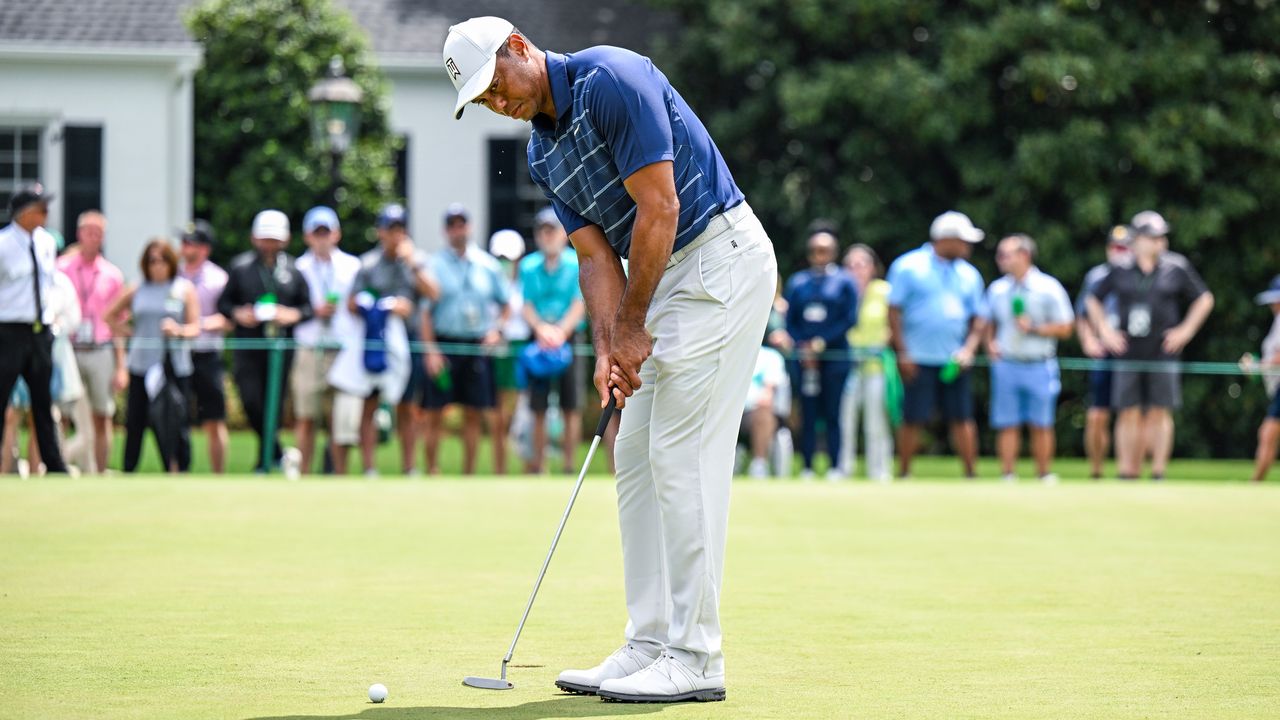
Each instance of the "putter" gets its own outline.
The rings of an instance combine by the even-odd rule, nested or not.
[[[596,450],[604,434],[608,424],[616,408],[616,399],[611,391],[608,403],[604,408],[594,436],[563,515],[536,580],[511,644],[501,664],[500,679],[469,676],[464,678],[463,684],[472,688],[495,690],[510,690],[515,685],[506,679],[508,664],[511,660],[518,641],[548,567],[566,524]]]

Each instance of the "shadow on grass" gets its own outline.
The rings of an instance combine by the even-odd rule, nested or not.
[[[506,707],[418,707],[412,708],[370,707],[357,714],[325,715],[297,715],[251,718],[246,720],[433,720],[437,719],[480,720],[534,720],[607,716],[627,716],[658,712],[667,706],[658,704],[632,704],[605,702],[593,697],[565,695],[554,699],[532,702]]]

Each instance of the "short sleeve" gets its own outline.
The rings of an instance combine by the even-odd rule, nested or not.
[[[1098,277],[1089,289],[1088,293],[1100,301],[1103,301],[1112,291],[1115,273],[1113,269],[1108,269],[1108,271]]]
[[[666,83],[647,59],[639,59],[635,62],[610,68],[600,67],[592,77],[587,104],[591,114],[591,122],[604,138],[620,175],[624,180],[645,166],[661,161],[674,159],[673,136],[665,93]]]
[[[1055,316],[1053,320],[1060,323],[1068,323],[1073,321],[1075,317],[1075,313],[1069,296],[1064,286],[1059,282],[1055,280],[1053,284],[1053,294]]]
[[[1191,302],[1197,299],[1209,290],[1207,286],[1197,271],[1188,263],[1179,264],[1180,269],[1182,270],[1183,282],[1181,283],[1183,296],[1187,302]]]
[[[909,273],[902,269],[900,262],[895,262],[890,267],[886,281],[890,285],[887,299],[890,306],[902,308],[908,300],[910,291]]]

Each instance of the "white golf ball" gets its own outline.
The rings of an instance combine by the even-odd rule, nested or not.
[[[388,691],[385,685],[379,683],[375,683],[369,687],[368,694],[370,700],[374,703],[381,703],[385,701],[388,695]]]

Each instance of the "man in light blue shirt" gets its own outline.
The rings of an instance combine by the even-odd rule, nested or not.
[[[996,249],[997,264],[1006,274],[992,283],[987,293],[988,325],[987,339],[988,353],[991,359],[991,426],[997,430],[997,449],[1005,481],[1015,481],[1014,467],[1020,451],[1019,425],[1027,425],[1038,476],[1048,485],[1058,480],[1050,470],[1054,449],[1054,426],[1057,400],[1061,385],[1056,353],[1058,340],[1070,337],[1074,318],[1069,296],[1059,281],[1038,269],[1033,263],[1036,247],[1034,240],[1025,234],[1016,234],[1003,238]]]
[[[975,477],[977,446],[969,370],[984,331],[984,282],[978,270],[967,261],[973,246],[986,236],[963,214],[952,210],[935,218],[930,229],[931,242],[896,259],[888,272],[891,335],[904,387],[903,420],[899,438],[900,476],[908,477],[921,426],[929,421],[936,406],[940,406],[944,420],[949,424],[953,449],[960,455],[966,477]]]
[[[544,208],[535,219],[535,239],[539,250],[522,259],[519,266],[519,275],[524,297],[523,315],[533,332],[534,341],[541,350],[554,350],[569,345],[570,352],[577,343],[577,333],[585,315],[585,307],[578,283],[578,259],[575,251],[568,247],[568,236],[552,208]],[[564,420],[562,460],[565,472],[572,472],[581,435],[581,390],[584,382],[581,359],[574,353],[567,368],[556,377],[529,377],[529,404],[534,416],[532,473],[543,472],[547,443],[546,420],[550,393],[553,383],[558,389],[559,406]]]
[[[480,435],[480,421],[483,414],[493,438],[494,473],[504,475],[506,468],[505,439],[500,432],[501,422],[492,352],[502,341],[501,328],[509,318],[510,287],[499,263],[492,255],[469,242],[470,228],[468,215],[461,206],[451,205],[445,216],[446,245],[432,257],[432,267],[440,289],[439,299],[431,303],[423,313],[421,336],[427,347],[425,365],[428,377],[423,398],[426,431],[425,436],[428,472],[438,473],[438,449],[442,428],[441,414],[446,405],[457,403],[464,406],[464,474],[473,474]]]

